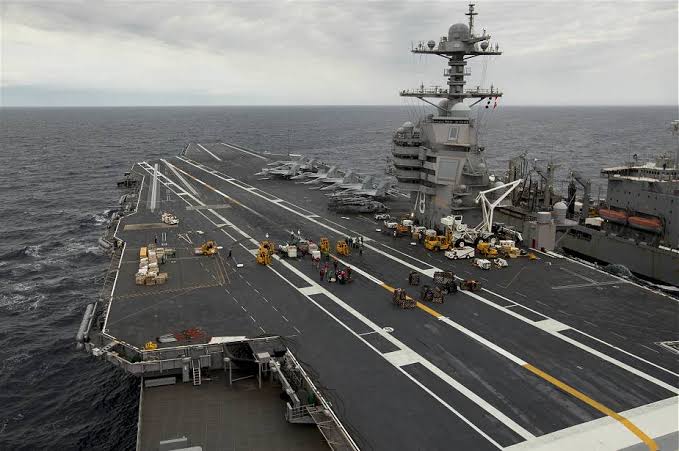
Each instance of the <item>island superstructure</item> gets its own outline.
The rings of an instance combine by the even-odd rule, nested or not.
[[[472,74],[467,66],[470,58],[502,55],[498,44],[491,41],[491,37],[484,29],[481,34],[475,33],[474,25],[475,11],[471,3],[467,12],[468,24],[456,23],[450,27],[446,36],[442,36],[438,42],[431,40],[417,44],[411,51],[416,54],[439,56],[448,60],[444,74],[447,78],[447,89],[436,87],[400,91],[400,96],[417,98],[435,107],[435,112],[419,120],[416,125],[409,121],[397,129],[393,137],[392,155],[399,189],[410,193],[413,204],[413,212],[420,223],[429,227],[438,227],[441,217],[479,209],[475,201],[479,191],[489,188],[489,175],[482,149],[477,142],[477,129],[479,125],[472,116],[470,107],[484,101],[490,102],[502,96],[502,92],[496,87],[465,89],[466,78]],[[441,99],[437,104],[426,99]],[[469,106],[464,101],[469,99],[474,101]]]

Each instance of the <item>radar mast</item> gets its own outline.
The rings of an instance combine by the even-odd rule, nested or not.
[[[489,188],[491,183],[482,153],[483,149],[477,143],[478,125],[476,120],[470,117],[470,108],[485,99],[497,99],[504,94],[492,85],[488,90],[478,86],[473,89],[465,89],[466,77],[472,75],[466,65],[472,57],[502,55],[498,43],[491,43],[491,36],[484,30],[480,36],[474,32],[475,18],[478,14],[470,2],[467,13],[468,23],[454,23],[438,41],[421,41],[411,49],[411,53],[440,56],[448,61],[443,75],[447,78],[447,89],[437,86],[426,89],[424,85],[412,90],[401,90],[400,97],[414,97],[435,107],[437,114],[426,115],[415,124],[409,121],[397,129],[393,138],[392,159],[399,189],[410,192],[410,198],[414,202],[411,213],[423,225],[438,229],[442,218],[452,214],[480,215],[479,207],[474,200],[480,192]],[[465,104],[466,99],[476,100],[469,105]],[[428,99],[440,99],[438,104]]]

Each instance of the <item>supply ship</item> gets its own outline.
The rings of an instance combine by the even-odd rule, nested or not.
[[[679,377],[678,301],[544,248],[556,225],[542,214],[534,223],[534,238],[523,237],[517,227],[496,224],[493,212],[519,185],[487,176],[464,99],[495,99],[499,91],[463,90],[466,59],[500,52],[487,35],[474,33],[475,7],[469,6],[467,23],[454,24],[445,37],[412,50],[449,57],[449,90],[437,106],[441,114],[404,127],[394,134],[396,174],[407,195],[354,182],[315,161],[260,151],[231,142],[191,143],[175,157],[135,163],[119,184],[121,207],[103,241],[113,255],[99,298],[88,305],[76,337],[79,348],[140,379],[137,450],[335,449],[340,450],[489,449],[677,449]],[[324,184],[336,187],[334,197],[310,186]],[[483,227],[467,226],[474,217],[482,218]]]

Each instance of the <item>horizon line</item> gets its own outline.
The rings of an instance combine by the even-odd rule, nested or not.
[[[0,109],[19,108],[185,108],[202,107],[213,108],[236,107],[246,107],[250,108],[255,107],[405,107],[405,105],[399,104],[249,104],[223,104],[219,105],[207,104],[170,104],[164,105],[142,104],[130,104],[128,105],[0,105]],[[509,104],[505,104],[500,107],[610,107],[679,107],[679,104]]]

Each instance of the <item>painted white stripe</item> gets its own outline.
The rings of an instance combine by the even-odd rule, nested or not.
[[[545,331],[554,332],[560,332],[571,328],[560,322],[553,319],[545,319],[545,320],[534,322],[535,326]]]
[[[207,153],[217,160],[221,162],[222,160],[221,158],[216,155],[200,144],[195,144]]]
[[[306,296],[310,296],[322,293],[322,290],[317,286],[307,286],[309,287],[304,287],[299,289],[300,292]]]
[[[393,365],[398,367],[402,367],[408,365],[421,362],[418,354],[409,352],[405,350],[398,350],[392,352],[386,353],[382,356],[386,359]]]
[[[440,321],[444,322],[452,327],[503,356],[518,365],[522,366],[526,364],[526,362],[508,351],[470,330],[451,320],[447,317],[439,317]]]
[[[153,212],[156,208],[157,200],[157,186],[159,170],[158,169],[158,164],[156,163],[153,168],[153,176],[151,188],[151,196],[149,209]]]
[[[240,152],[245,153],[260,159],[266,160],[267,158],[258,154],[239,148],[233,146],[222,142],[221,144],[229,148]]]
[[[679,393],[679,389],[663,382],[614,358],[604,354],[588,346],[553,331],[545,330],[544,331],[598,357],[602,358],[608,362],[641,377],[674,393]],[[460,291],[465,295],[469,296],[503,312],[532,326],[539,328],[534,322],[506,308],[489,301],[475,293],[467,291]],[[395,256],[368,244],[364,246],[409,268],[433,278],[433,273],[442,269],[434,267],[430,269],[423,270]],[[270,199],[259,192],[251,192],[251,194],[258,196],[316,224],[340,235],[344,235],[345,233],[323,223],[299,213],[295,210]],[[505,299],[531,311],[551,319],[548,315],[536,311],[515,301],[499,295],[492,291],[486,290],[488,292],[501,298]],[[672,374],[676,374],[669,370],[626,351],[625,353],[639,360]],[[177,157],[181,160],[195,167],[199,167],[188,159]],[[216,177],[226,181],[224,174],[220,173]],[[596,339],[602,343],[614,348],[618,349],[602,340]],[[236,183],[231,184],[243,189]],[[260,190],[264,195],[269,193]],[[577,329],[570,327],[574,330],[583,333]]]
[[[191,192],[197,197],[198,193],[193,186],[188,183],[179,173],[176,169],[175,166],[170,163],[166,160],[164,159],[159,160],[164,163],[187,188]],[[185,192],[183,189],[181,193]]]

